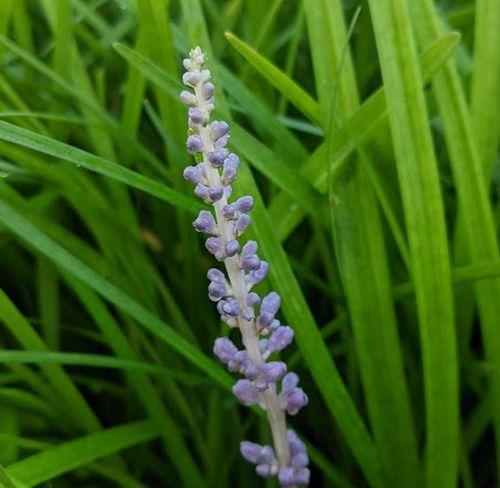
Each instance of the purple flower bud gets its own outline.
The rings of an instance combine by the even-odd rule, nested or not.
[[[240,444],[240,451],[243,457],[248,461],[253,464],[271,464],[275,462],[276,458],[272,447],[267,445],[263,446],[258,444],[247,441],[242,441]]]
[[[254,271],[260,268],[260,260],[257,255],[253,254],[255,255],[248,255],[246,256],[241,260],[240,267],[248,271]]]
[[[194,166],[190,166],[186,167],[183,173],[183,175],[185,179],[194,183],[202,184],[204,181],[204,169],[202,165],[200,164],[201,165]]]
[[[302,453],[297,453],[292,459],[291,465],[295,470],[299,470],[305,468],[309,463],[309,459],[306,453]]]
[[[240,311],[240,307],[238,301],[233,299],[229,299],[231,300],[226,300],[219,302],[218,307],[218,309],[220,305],[220,309],[219,311],[223,314],[225,314],[231,316],[236,316],[238,315]]]
[[[225,205],[222,209],[221,214],[222,212],[223,217],[229,220],[230,219],[234,216],[235,212],[235,210],[233,206],[231,205]]]
[[[262,373],[267,381],[272,382],[276,382],[282,378],[286,374],[287,368],[286,364],[281,361],[273,361],[265,364],[262,368]]]
[[[232,240],[227,241],[225,245],[225,249],[226,255],[227,257],[231,257],[235,255],[239,252],[239,248],[240,248],[238,241],[234,239],[230,239]]]
[[[251,222],[251,220],[249,216],[245,214],[241,214],[235,224],[234,227],[238,235],[240,235],[247,229]]]
[[[296,433],[292,429],[288,429],[286,433],[288,443],[291,457],[295,457],[298,454],[306,453],[306,449],[305,445],[299,438]],[[293,372],[288,374],[296,376]],[[298,382],[298,376],[297,380]]]
[[[217,338],[214,343],[213,351],[216,356],[225,364],[226,364],[233,360],[235,356],[238,352],[238,350],[232,341],[226,337],[221,338]]]
[[[190,108],[188,111],[189,118],[192,124],[197,125],[204,124],[207,120],[207,115],[199,109],[197,108]]]
[[[224,185],[229,185],[236,177],[237,172],[240,162],[239,157],[233,153],[230,153],[227,157],[224,162],[223,170],[221,178]]]
[[[208,295],[210,299],[211,300],[215,302],[219,301],[227,295],[227,288],[225,284],[218,282],[213,281],[209,283],[208,290]]]
[[[294,481],[295,484],[300,485],[308,485],[310,481],[310,470],[306,468],[304,468],[295,472]]]
[[[189,154],[194,154],[201,151],[203,146],[201,138],[199,135],[195,134],[188,137],[186,143],[186,149]]]
[[[200,78],[203,82],[207,82],[211,77],[211,74],[209,70],[207,69],[202,69],[200,73]]]
[[[216,140],[214,144],[215,148],[218,149],[222,149],[226,147],[229,139],[229,134],[226,134]]]
[[[188,106],[193,106],[197,103],[196,96],[190,92],[185,90],[181,92],[180,96],[181,102]]]
[[[295,373],[291,372],[286,374],[282,382],[282,391],[290,392],[295,389],[298,385],[299,381],[299,376]],[[289,440],[299,440],[294,431],[290,430],[290,434],[288,434]]]
[[[242,380],[238,380],[236,384],[232,388],[233,393],[242,403],[246,405],[257,404],[260,402],[260,394],[259,390],[255,387],[251,381],[244,379]]]
[[[267,464],[260,464],[256,466],[255,470],[258,475],[263,477],[267,477],[271,474],[272,470],[272,466],[271,466]]]
[[[279,309],[281,302],[280,296],[275,292],[271,292],[264,297],[262,301],[261,310],[269,313],[275,315]]]
[[[214,281],[224,283],[226,283],[226,278],[223,272],[218,269],[214,268],[211,268],[207,273],[207,277],[210,281]]]
[[[212,214],[208,211],[202,210],[199,214],[197,219],[193,223],[194,228],[199,232],[213,234],[217,232],[217,226],[214,218]]]
[[[228,363],[228,369],[233,372],[240,372],[244,374],[246,370],[251,364],[248,358],[248,354],[245,350],[241,350],[233,357],[235,358]]]
[[[223,195],[223,188],[219,187],[215,187],[217,188],[210,188],[209,191],[209,198],[211,202],[215,202],[221,199]]]
[[[247,296],[246,303],[249,307],[255,307],[260,301],[260,297],[254,292],[250,292]]]
[[[209,203],[210,199],[209,187],[203,184],[200,183],[195,186],[194,193],[196,196],[202,199],[206,202]]]
[[[253,364],[249,362],[246,366],[243,373],[246,378],[251,380],[255,380],[259,375],[260,373],[258,368]]]
[[[224,161],[227,156],[228,152],[224,149],[219,149],[221,150],[216,150],[211,152],[207,154],[208,162],[214,167],[221,167],[224,165]]]
[[[234,205],[237,210],[244,213],[248,213],[252,209],[254,204],[254,200],[252,196],[243,196],[234,202]]]
[[[258,245],[256,241],[250,240],[245,243],[245,244],[242,249],[242,256],[247,256],[254,255],[257,253],[258,249]]]
[[[210,237],[206,240],[205,245],[206,249],[212,254],[216,254],[220,252],[222,248],[222,244],[219,238],[215,237]]]
[[[282,326],[275,330],[269,339],[268,348],[269,352],[277,352],[282,350],[288,346],[292,342],[294,334],[292,329],[287,326]]]
[[[252,286],[253,285],[260,283],[266,277],[269,270],[269,266],[267,262],[265,261],[261,261],[261,264],[259,269],[255,271],[251,271],[247,276],[247,283]]]
[[[184,84],[188,86],[194,87],[200,82],[201,78],[201,77],[200,73],[194,72],[186,72],[185,74],[184,72],[182,79]]]
[[[300,409],[307,405],[308,401],[308,398],[304,391],[299,386],[291,391],[285,391],[280,394],[280,403],[283,408],[287,410],[288,414],[293,415],[297,414]]]
[[[214,94],[215,93],[215,89],[214,85],[210,82],[208,82],[203,85],[202,90],[203,97],[207,100],[211,98]]]
[[[279,470],[278,478],[281,486],[284,487],[292,486],[294,483],[294,473],[295,475],[293,468],[287,467],[281,467]]]
[[[222,173],[221,177],[221,181],[223,185],[228,185],[233,182],[236,178],[237,172],[237,170],[233,168],[225,168]]]
[[[254,319],[255,315],[254,310],[251,308],[248,308],[244,309],[241,315],[243,319],[247,321],[251,321]]]
[[[215,121],[210,124],[210,135],[211,139],[215,141],[224,136],[228,133],[229,129],[229,125],[224,121]]]

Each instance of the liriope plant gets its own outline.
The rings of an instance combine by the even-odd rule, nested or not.
[[[269,264],[258,258],[258,243],[250,239],[242,246],[238,240],[251,223],[249,213],[253,206],[253,197],[246,196],[230,201],[232,190],[231,184],[236,178],[240,161],[237,155],[228,151],[229,127],[225,121],[209,121],[215,107],[214,86],[210,81],[210,71],[203,68],[206,56],[197,46],[184,61],[183,83],[193,90],[181,92],[181,101],[188,106],[188,123],[191,134],[187,137],[186,150],[190,155],[200,155],[200,163],[185,168],[184,177],[195,184],[194,193],[206,203],[212,205],[213,212],[202,210],[193,224],[196,231],[207,234],[206,248],[225,268],[225,272],[213,267],[206,273],[209,280],[208,295],[217,305],[221,318],[228,326],[239,330],[243,348],[239,349],[228,337],[216,338],[213,350],[216,355],[231,371],[241,373],[244,378],[237,381],[233,387],[233,394],[245,405],[259,405],[267,414],[274,446],[263,445],[243,440],[240,445],[241,456],[256,466],[257,475],[277,477],[281,486],[288,487],[309,484],[309,461],[304,444],[293,430],[286,428],[286,413],[294,415],[308,403],[308,397],[298,385],[299,379],[296,374],[287,370],[287,366],[283,361],[269,360],[271,356],[287,347],[293,340],[293,330],[288,326],[282,325],[276,316],[280,306],[280,297],[274,290],[262,298],[251,289],[268,274]]]

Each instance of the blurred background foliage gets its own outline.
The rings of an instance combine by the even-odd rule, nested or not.
[[[496,0],[356,0],[1,0],[0,13],[0,486],[246,487],[275,485],[259,480],[237,452],[240,439],[269,442],[266,424],[259,412],[240,407],[229,391],[233,380],[211,356],[213,339],[226,333],[206,295],[205,273],[212,263],[190,223],[200,207],[182,178],[182,169],[192,161],[184,151],[186,116],[178,98],[182,59],[195,44],[207,52],[216,87],[218,116],[232,121],[231,148],[245,160],[236,192],[256,195],[252,232],[273,270],[261,292],[272,286],[283,296],[283,318],[296,330],[296,346],[286,353],[287,363],[300,375],[311,402],[291,423],[310,445],[313,487],[498,487],[500,430],[500,259],[498,253],[498,149],[500,101],[500,2]]]

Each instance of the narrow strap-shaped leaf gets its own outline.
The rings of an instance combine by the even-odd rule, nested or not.
[[[199,202],[176,191],[169,188],[164,185],[113,162],[50,138],[16,126],[0,120],[0,139],[32,149],[69,162],[75,165],[106,176],[151,194],[177,207],[195,214],[202,206]]]
[[[404,208],[410,252],[412,278],[415,286],[422,350],[426,408],[426,487],[431,488],[451,488],[456,486],[458,459],[458,390],[456,342],[446,229],[436,160],[433,148],[424,96],[422,88],[423,80],[418,64],[415,43],[412,36],[407,0],[369,0],[384,83],[387,91],[387,104]]]
[[[202,370],[224,387],[229,388],[232,384],[231,376],[227,373],[180,335],[169,327],[166,323],[144,308],[131,297],[105,279],[42,232],[28,220],[2,200],[0,200],[0,220],[8,228],[22,239],[26,239],[31,246],[52,260],[56,264],[77,277],[119,308],[133,317],[144,327],[186,358],[195,366]]]
[[[378,128],[387,121],[387,109],[385,88],[381,88],[371,95],[352,116],[347,118],[344,127],[340,127],[331,137],[329,141],[329,150],[331,154],[331,172],[330,177],[333,183],[340,178],[350,163],[348,156],[355,150],[356,144],[362,144],[368,142]],[[455,50],[460,38],[458,34],[452,33],[444,36],[420,55],[420,64],[423,82],[428,83],[437,72],[443,67]],[[282,192],[273,198],[269,207],[272,218],[278,223],[276,229],[281,240],[285,240],[304,218],[304,213],[286,193]],[[323,192],[327,192],[328,162],[326,155],[326,146],[322,145],[315,151],[299,170],[302,176],[312,183],[314,187]],[[389,201],[394,201],[394,197],[386,192]],[[350,135],[356,133],[356,140]],[[389,222],[394,220],[388,215]]]
[[[334,202],[330,209],[333,231],[333,242],[343,287],[345,292],[364,394],[372,431],[384,472],[384,479],[370,478],[372,473],[364,473],[370,486],[384,486],[388,479],[395,486],[419,488],[421,484],[416,438],[402,358],[391,287],[387,254],[376,196],[364,167],[368,163],[368,155],[359,150],[361,161],[351,163],[353,169],[332,184],[329,192]],[[341,1],[305,0],[305,9],[311,48],[315,68],[317,89],[325,118],[324,125],[329,138],[345,118],[355,113],[360,106],[348,42],[349,38],[344,21]],[[327,159],[331,161],[329,152],[327,140]]]
[[[320,108],[317,102],[306,92],[271,62],[261,55],[247,44],[231,33],[226,33],[226,37],[233,47],[270,83],[288,100],[293,104],[312,121],[321,125],[321,121]]]
[[[493,261],[499,258],[496,230],[483,168],[477,147],[463,89],[459,75],[454,63],[449,62],[433,81],[434,95],[442,120],[459,201],[459,227],[464,231],[456,235],[465,237],[465,246],[468,251],[469,263],[474,264],[486,261]],[[475,294],[480,316],[484,350],[488,361],[500,371],[500,336],[498,326],[500,314],[500,279],[475,282]],[[440,19],[431,0],[423,0],[413,5],[419,34],[422,44],[428,44],[440,35]],[[492,374],[490,378],[491,390],[496,405],[500,403],[500,376]],[[494,411],[494,422],[497,456],[500,461],[500,410]],[[478,140],[485,145],[482,135]]]
[[[149,441],[157,437],[159,433],[151,421],[138,421],[104,430],[98,433],[76,439],[36,454],[8,466],[6,470],[7,474],[17,481],[33,486],[45,482],[79,467],[86,465],[97,459]]]

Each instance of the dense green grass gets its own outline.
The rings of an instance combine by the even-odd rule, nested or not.
[[[217,91],[217,112],[231,123],[231,148],[245,160],[234,191],[256,197],[251,230],[272,270],[262,289],[275,288],[282,296],[283,319],[295,329],[296,341],[285,359],[300,375],[311,402],[291,423],[309,445],[312,462],[312,487],[489,488],[500,484],[500,291],[498,146],[500,134],[500,2],[496,0],[61,0],[1,0],[0,5],[0,457],[0,487],[52,486],[221,487],[274,486],[259,480],[237,452],[240,439],[270,440],[265,418],[256,410],[241,408],[231,394],[232,378],[211,355],[212,342],[226,331],[206,295],[206,271],[212,263],[190,222],[201,206],[181,176],[190,159],[185,153],[186,117],[178,98],[182,59],[195,44],[207,52]]]

